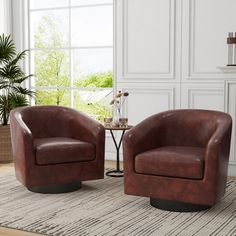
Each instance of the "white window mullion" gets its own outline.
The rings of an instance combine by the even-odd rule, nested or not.
[[[31,33],[31,29],[30,24],[31,26],[30,17],[30,0],[27,0],[26,3],[25,9],[27,12],[27,14],[25,14],[27,18],[24,20],[26,20],[25,23],[27,30],[25,30],[25,45],[26,43],[28,47],[26,48],[29,48],[28,55],[28,70],[30,74],[33,74],[32,67],[33,64],[34,66],[34,59],[33,61],[31,46],[32,48],[30,37]],[[28,85],[30,89],[31,90],[35,91],[36,90],[32,88],[35,86],[35,78],[33,78],[29,80]],[[31,98],[30,96],[30,105],[35,105],[35,98]]]
[[[105,88],[89,87],[72,87],[71,90],[89,91],[96,91],[111,90],[111,88]],[[32,89],[43,90],[55,90],[59,88],[60,89],[68,89],[68,87],[59,86],[61,87],[53,86],[35,86],[37,87],[32,87]]]
[[[54,50],[65,50],[74,49],[72,50],[77,49],[83,49],[81,50],[86,49],[104,49],[111,48],[112,50],[113,46],[111,45],[105,45],[103,46],[75,46],[71,47],[73,46],[69,47],[68,45],[68,47],[52,48],[49,47],[45,48],[47,47],[43,48],[31,48],[31,50],[49,50],[47,51]]]
[[[69,1],[69,5],[70,9],[83,8],[94,7],[98,7],[111,6],[113,5],[112,3],[96,4],[85,5],[77,6],[71,6],[71,4]],[[55,10],[59,10],[68,9],[68,7],[66,6],[64,7],[57,7],[45,8],[31,9],[31,12],[44,11]]]
[[[69,70],[70,86],[70,92],[69,90],[70,98],[70,107],[74,108],[74,90],[72,89],[73,87],[73,64],[72,57],[71,40],[71,0],[69,0]]]

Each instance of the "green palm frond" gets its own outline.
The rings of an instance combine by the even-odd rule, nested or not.
[[[0,90],[7,89],[9,87],[9,83],[6,81],[0,81]]]
[[[19,78],[15,78],[11,81],[13,82],[11,83],[20,84],[26,80],[33,76],[33,74],[30,74],[30,75]]]
[[[7,125],[8,119],[9,119],[10,109],[8,105],[8,99],[6,95],[0,95],[0,116],[2,119],[2,121],[3,125]]]
[[[15,55],[16,53],[16,49],[14,44],[12,40],[10,34],[9,36],[5,36],[4,34],[2,35],[0,35],[0,62],[8,61],[12,59]]]
[[[22,52],[17,54],[14,59],[11,60],[11,64],[14,65],[16,65],[19,61],[24,59],[26,55],[26,52],[29,50],[25,50]]]
[[[22,95],[27,95],[32,97],[34,94],[34,92],[26,88],[25,88],[18,86],[12,86],[12,92],[13,90],[15,94]]]
[[[11,65],[11,63],[6,63],[4,67],[0,68],[0,77],[1,77],[5,78],[4,77],[9,79],[9,80],[24,76],[24,73],[21,68],[17,65]]]
[[[28,101],[25,95],[21,94],[10,93],[8,99],[8,105],[10,110],[14,109],[14,108],[22,106],[26,106],[28,105]]]

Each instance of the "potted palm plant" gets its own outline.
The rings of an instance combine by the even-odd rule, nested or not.
[[[12,161],[11,144],[10,136],[9,115],[11,110],[15,108],[20,106],[24,106],[28,105],[27,96],[32,96],[33,92],[23,86],[23,82],[33,75],[26,75],[22,69],[19,65],[19,62],[24,59],[27,51],[27,49],[20,53],[17,53],[15,45],[13,41],[10,36],[5,36],[4,34],[0,36],[0,121],[2,125],[0,125],[0,162],[8,162]]]

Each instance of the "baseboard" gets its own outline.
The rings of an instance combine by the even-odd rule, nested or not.
[[[236,164],[234,163],[230,163],[228,167],[228,176],[236,176]]]

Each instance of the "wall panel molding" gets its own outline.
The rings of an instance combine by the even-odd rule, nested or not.
[[[230,2],[226,4],[223,0],[218,1],[210,0],[204,1],[204,2],[196,0],[191,0],[187,1],[183,1],[183,5],[182,9],[183,15],[183,33],[182,31],[183,59],[182,67],[183,73],[183,81],[198,80],[222,80],[222,72],[215,67],[220,66],[227,65],[227,49],[226,38],[229,31],[233,31],[235,28],[234,21],[235,19],[234,14],[229,15],[227,14],[233,13],[233,5],[236,6],[236,4],[233,0],[229,0]],[[220,9],[223,9],[222,13],[222,17],[218,17]]]
[[[209,84],[205,84],[207,85],[188,83],[190,84],[183,84],[182,89],[182,102],[181,107],[191,109],[204,109],[217,110],[224,111],[224,91],[223,84],[211,84],[211,86],[209,86]]]
[[[231,138],[231,145],[230,158],[230,162],[234,163],[236,166],[236,147],[235,143],[236,139],[236,132],[235,134],[236,126],[235,128],[236,120],[236,81],[230,80],[226,80],[225,83],[225,112],[229,113],[231,115],[232,119],[232,130],[233,130]]]
[[[137,87],[123,86],[120,90],[129,92],[128,103],[128,114],[129,120],[132,124],[136,124],[151,115],[160,112],[167,110],[179,108],[179,85],[173,85],[169,86],[165,85],[157,85],[154,87]]]
[[[129,81],[133,79],[142,79],[144,78],[158,81],[158,79],[167,80],[174,80],[175,78],[174,72],[175,62],[175,30],[176,4],[174,0],[150,0],[147,5],[147,1],[143,0],[122,0],[123,5],[122,7],[123,17],[122,38],[122,69],[121,80]],[[138,4],[144,5],[144,4],[150,7],[151,10],[153,7],[156,12],[153,16],[153,19],[155,14],[158,15],[158,5],[162,4],[167,12],[162,13],[168,15],[168,29],[166,33],[167,35],[158,34],[158,25],[154,29],[155,25],[152,21],[152,16],[150,16],[150,24],[152,24],[153,31],[146,29],[145,24],[147,25],[148,21],[142,24],[145,19],[140,19],[139,25],[137,29],[133,30],[134,27],[129,27],[130,24],[134,24],[134,17],[136,17],[136,13]],[[158,45],[158,40],[150,43],[150,42],[143,44],[138,44],[134,46],[135,42],[133,41],[138,41],[142,42],[142,37],[145,40],[149,38],[149,41],[154,37],[161,38],[163,42],[163,36],[168,42],[168,52],[164,52],[169,56],[165,65],[164,65],[160,58],[162,54],[156,49],[160,49],[161,45]],[[149,52],[146,54],[147,58],[142,58],[142,54],[138,54],[140,49],[143,53],[145,50]],[[146,35],[140,34],[139,30],[148,34]],[[163,68],[159,67],[158,61],[161,62]],[[149,64],[144,65],[146,60]],[[154,65],[150,65],[150,60],[153,64]],[[158,24],[163,24],[163,21]],[[155,58],[151,61],[150,58]],[[134,40],[135,37],[138,40]],[[134,50],[136,55],[134,55]],[[161,30],[160,26],[159,30]],[[137,48],[137,50],[133,49]]]

